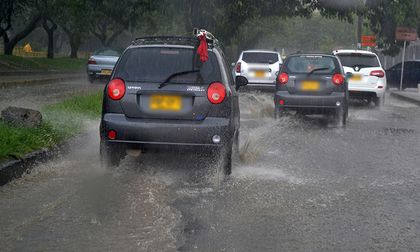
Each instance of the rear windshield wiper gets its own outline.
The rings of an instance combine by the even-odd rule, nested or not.
[[[326,70],[329,70],[329,68],[316,68],[314,69],[308,73],[308,76],[314,73],[314,72]]]
[[[190,70],[188,71],[178,72],[170,75],[170,76],[166,78],[163,82],[159,84],[159,89],[162,88],[168,84],[171,79],[177,76],[193,73],[200,72],[200,70]]]

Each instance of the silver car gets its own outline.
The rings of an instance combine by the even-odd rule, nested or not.
[[[268,88],[274,90],[276,81],[276,77],[283,62],[279,52],[274,51],[258,50],[250,50],[242,52],[236,64],[234,71],[234,75],[237,80],[245,81],[247,86],[261,88]]]
[[[99,78],[109,78],[111,75],[114,67],[120,56],[120,52],[114,49],[104,48],[105,49],[100,49],[94,52],[94,53],[88,60],[87,68],[88,80],[92,83]]]

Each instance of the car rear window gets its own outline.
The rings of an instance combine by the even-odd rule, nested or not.
[[[274,63],[280,60],[277,53],[268,53],[250,52],[246,52],[248,53],[244,53],[242,57],[242,60],[247,63]]]
[[[374,55],[353,54],[352,54],[341,54],[337,55],[342,63],[343,66],[352,67],[358,66],[361,67],[380,67],[380,64],[376,56]]]
[[[127,50],[122,57],[120,62],[117,67],[115,76],[123,79],[127,81],[150,82],[155,82],[160,83],[166,80],[170,76],[177,73],[186,72],[191,72],[186,74],[182,74],[170,79],[168,83],[185,84],[183,83],[206,84],[216,81],[221,81],[221,77],[220,68],[216,56],[213,52],[209,51],[209,60],[202,64],[198,55],[194,49],[184,48],[154,47],[145,47],[143,48],[135,48]]]
[[[111,49],[100,49],[96,51],[95,50],[94,55],[107,56],[112,56],[119,57],[120,53],[119,51]]]
[[[297,74],[302,73],[309,73],[313,72],[313,74],[332,74],[340,71],[340,66],[337,59],[329,56],[315,55],[301,55],[297,56],[293,56],[289,57],[285,64],[285,68],[287,73],[293,73]]]

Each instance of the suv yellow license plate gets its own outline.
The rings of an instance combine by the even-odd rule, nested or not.
[[[353,74],[353,76],[351,78],[352,81],[361,81],[362,79],[362,75],[360,74]]]
[[[316,91],[320,89],[320,83],[317,81],[303,81],[301,84],[301,90],[306,91]]]
[[[174,111],[180,111],[182,108],[182,100],[180,96],[172,95],[154,95],[150,96],[150,101],[149,105],[151,110],[155,110]]]
[[[101,72],[102,75],[111,75],[112,71],[113,70],[107,69],[102,69]]]
[[[265,71],[255,71],[255,77],[260,78],[264,78],[265,76]]]

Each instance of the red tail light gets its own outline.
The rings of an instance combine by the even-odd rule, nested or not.
[[[107,132],[109,133],[107,134],[109,139],[114,140],[116,139],[117,133],[115,130],[111,130]]]
[[[278,82],[283,85],[287,84],[289,80],[289,78],[288,74],[283,72],[284,73],[281,73],[278,77]]]
[[[88,62],[89,66],[91,64],[97,64],[97,62],[93,59],[89,59]]]
[[[125,94],[126,89],[124,80],[120,79],[114,79],[110,81],[107,88],[108,90],[108,96],[113,100],[120,100]]]
[[[334,74],[332,78],[332,81],[334,85],[339,86],[343,84],[345,79],[344,80],[344,76],[341,74]]]
[[[226,96],[226,89],[224,85],[222,83],[218,82],[212,82],[208,88],[207,93],[208,99],[211,103],[215,104],[219,104],[223,102],[223,101]]]
[[[240,73],[241,71],[241,64],[239,61],[236,66],[236,73]]]
[[[374,70],[376,71],[372,71],[370,74],[371,76],[375,76],[381,78],[383,78],[385,75],[384,71],[380,70]]]

